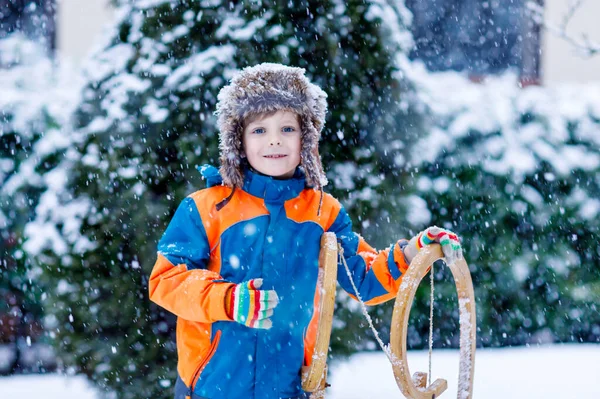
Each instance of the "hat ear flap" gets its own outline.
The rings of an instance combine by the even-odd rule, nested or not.
[[[221,134],[220,149],[220,167],[219,171],[223,179],[223,184],[232,187],[243,187],[243,174],[241,166],[242,158],[245,154],[243,147],[243,140],[241,124],[238,120],[232,120],[227,125],[229,129]]]
[[[308,118],[303,116],[302,121],[301,152],[300,156],[301,160],[301,165],[305,172],[308,185],[314,187],[321,188],[327,184],[327,179],[323,170],[322,164],[318,148],[318,142],[319,134],[315,127],[312,123],[304,123]]]

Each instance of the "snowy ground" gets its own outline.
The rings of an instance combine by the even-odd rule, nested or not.
[[[600,345],[565,345],[533,348],[495,349],[478,350],[476,361],[474,397],[487,399],[526,398],[555,398],[560,399],[600,397],[599,371]],[[335,366],[327,399],[340,399],[401,398],[401,394],[395,383],[391,367],[383,353],[362,353],[354,356],[347,362]],[[19,399],[25,397],[52,399],[95,399],[94,391],[82,377],[68,377],[53,374],[7,377],[0,378],[0,399]],[[433,375],[447,378],[449,387],[442,397],[451,398],[456,397],[456,382],[458,371],[458,355],[457,351],[435,350],[433,357]],[[427,371],[428,352],[409,352],[409,366],[412,371]]]

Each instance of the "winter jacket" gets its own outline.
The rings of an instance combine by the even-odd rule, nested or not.
[[[316,339],[316,319],[315,296],[321,235],[329,231],[335,233],[344,250],[344,255],[360,295],[367,304],[377,304],[395,297],[407,264],[397,242],[383,251],[376,251],[360,236],[352,231],[352,223],[346,211],[334,197],[325,192],[319,214],[320,191],[306,186],[305,176],[300,167],[291,179],[280,180],[248,170],[244,171],[244,188],[235,190],[223,185],[216,167],[205,167],[203,173],[209,187],[189,195],[179,206],[158,245],[157,260],[150,277],[149,294],[152,301],[178,316],[176,330],[179,378],[193,398],[258,399],[294,398],[304,394],[301,388],[301,366],[310,364]],[[226,314],[224,303],[228,288],[235,284],[255,278],[264,279],[262,289],[274,289],[281,299],[272,316],[273,327],[267,330],[253,329],[232,321]],[[355,294],[344,267],[340,264],[338,268],[338,283],[351,295]]]

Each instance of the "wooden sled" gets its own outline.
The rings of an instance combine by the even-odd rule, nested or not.
[[[327,365],[327,358],[332,327],[336,290],[338,257],[337,240],[335,234],[330,232],[325,232],[321,238],[321,247],[319,259],[319,274],[317,288],[320,292],[317,336],[311,364],[302,368],[302,387],[304,391],[311,393],[311,399],[319,399],[324,398],[324,392],[326,387]]]
[[[443,379],[438,379],[426,387],[427,373],[417,372],[411,379],[407,359],[407,336],[409,316],[416,291],[421,281],[426,275],[430,267],[434,262],[443,258],[443,253],[439,244],[433,244],[422,248],[412,261],[402,280],[401,286],[397,294],[393,312],[391,328],[390,345],[394,375],[397,383],[404,396],[413,399],[433,399],[439,397],[447,388],[447,381]],[[460,342],[460,356],[458,390],[458,399],[472,399],[473,390],[474,366],[476,343],[476,314],[474,292],[470,273],[466,261],[462,259],[449,266],[453,275],[457,289],[459,306]]]

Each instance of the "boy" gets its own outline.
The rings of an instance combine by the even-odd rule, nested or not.
[[[409,241],[400,240],[386,250],[376,251],[352,230],[351,221],[341,204],[322,189],[327,182],[318,151],[318,143],[326,115],[326,94],[304,76],[304,69],[274,64],[261,64],[243,70],[219,93],[217,109],[220,137],[220,170],[210,166],[201,168],[208,187],[190,195],[181,203],[158,245],[158,258],[151,275],[149,290],[151,300],[177,315],[178,376],[175,398],[287,399],[308,397],[301,389],[301,367],[310,362],[314,340],[307,332],[313,313],[321,235],[328,230],[335,233],[344,250],[344,255],[360,294],[370,304],[377,304],[395,297],[403,274],[420,246],[440,240],[449,263],[462,255],[457,236],[437,228],[430,228]],[[348,293],[354,293],[344,268],[339,267],[338,282]]]

